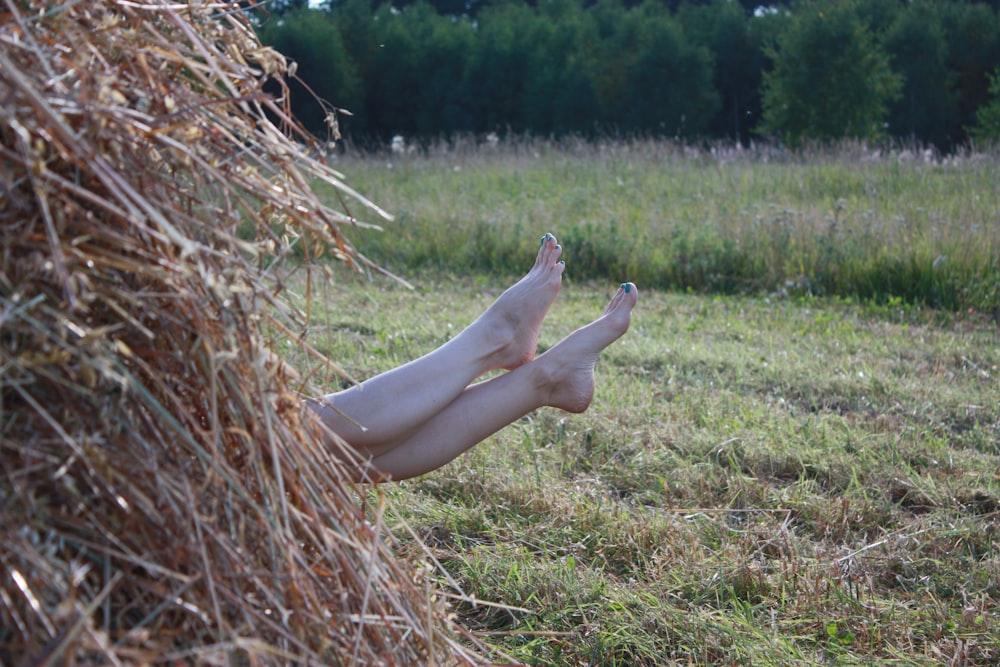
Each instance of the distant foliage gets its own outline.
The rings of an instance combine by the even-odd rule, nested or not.
[[[993,74],[991,78],[990,92],[993,98],[989,104],[981,107],[977,115],[977,123],[973,130],[973,136],[977,139],[984,142],[1000,142],[1000,67]]]
[[[958,95],[954,85],[957,77],[948,69],[949,46],[944,24],[942,6],[936,3],[918,3],[907,12],[901,12],[885,34],[885,50],[891,54],[893,70],[902,76],[901,94],[891,102],[889,118],[889,131],[898,136],[920,137],[923,141],[941,146],[953,144],[962,138],[958,115]]]
[[[686,4],[677,12],[677,18],[690,43],[702,46],[707,49],[712,69],[712,83],[719,102],[713,115],[706,119],[708,135],[715,138],[728,137],[737,138],[745,142],[751,138],[753,129],[760,120],[760,91],[765,58],[763,50],[766,35],[774,31],[778,22],[786,21],[786,15],[779,13],[766,14],[749,21],[743,7],[731,2],[701,4]]]
[[[350,110],[341,127],[353,141],[387,143],[396,133],[423,140],[460,133],[527,133],[539,136],[654,136],[696,141],[781,139],[793,142],[883,138],[953,150],[970,140],[981,110],[992,103],[989,74],[1000,65],[1000,21],[996,3],[938,0],[904,3],[893,0],[847,0],[843,2],[754,3],[717,0],[678,3],[671,0],[395,0],[333,0],[310,9],[294,2],[280,3],[258,17],[259,36],[294,59],[305,87],[293,91],[293,104],[312,131],[326,132],[325,104]]]
[[[880,47],[870,29],[863,23],[854,4],[815,2],[803,7],[779,36],[776,47],[767,51],[775,67],[765,74],[763,95],[764,121],[760,131],[778,136],[794,145],[806,140],[874,139],[885,133],[884,123],[889,105],[899,94],[901,77],[890,70],[888,56]]]

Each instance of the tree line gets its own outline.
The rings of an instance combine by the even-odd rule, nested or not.
[[[310,131],[324,137],[334,107],[341,130],[355,142],[383,142],[393,135],[436,138],[456,133],[667,137],[690,141],[777,139],[791,145],[847,139],[895,139],[950,150],[973,141],[1000,140],[1000,17],[996,3],[948,0],[806,0],[762,6],[747,1],[721,0],[679,2],[660,0],[416,0],[394,3],[377,0],[334,0],[312,8],[294,0],[278,3],[257,17],[260,38],[296,62],[300,82],[292,87],[292,108]]]

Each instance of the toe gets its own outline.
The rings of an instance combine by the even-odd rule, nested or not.
[[[546,233],[542,238],[542,243],[537,258],[537,263],[547,267],[553,265],[560,255],[562,250],[555,237],[551,233]]]

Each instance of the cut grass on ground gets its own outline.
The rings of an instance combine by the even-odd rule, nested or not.
[[[409,525],[464,591],[484,604],[455,603],[461,622],[519,661],[539,665],[792,664],[992,665],[1000,661],[998,528],[1000,524],[1000,334],[994,322],[983,316],[805,298],[709,297],[658,292],[641,287],[632,331],[604,353],[598,365],[598,393],[588,413],[570,416],[547,408],[525,417],[451,464],[422,478],[383,487],[395,516]],[[315,294],[311,342],[361,379],[430,351],[471,321],[503,288],[498,279],[416,275],[414,292],[382,282],[364,283],[338,275],[335,287]],[[541,332],[543,349],[598,314],[615,286],[573,282],[571,264],[567,281]],[[422,559],[422,549],[399,523],[400,549]]]

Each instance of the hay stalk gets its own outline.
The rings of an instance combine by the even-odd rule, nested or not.
[[[283,301],[281,259],[299,242],[364,270],[379,271],[350,245],[341,229],[363,227],[346,203],[378,219],[384,213],[347,186],[323,160],[317,142],[300,131],[282,98],[265,93],[264,82],[284,80],[289,63],[257,41],[246,17],[230,3],[99,0],[59,4],[6,0],[0,10],[0,229],[0,604],[0,664],[185,662],[275,664],[409,664],[476,661],[460,643],[435,595],[409,564],[396,561],[380,518],[370,523],[339,458],[324,450],[283,365],[268,352],[267,330],[302,331],[307,315]],[[320,180],[340,189],[342,211],[321,202],[309,184]]]

